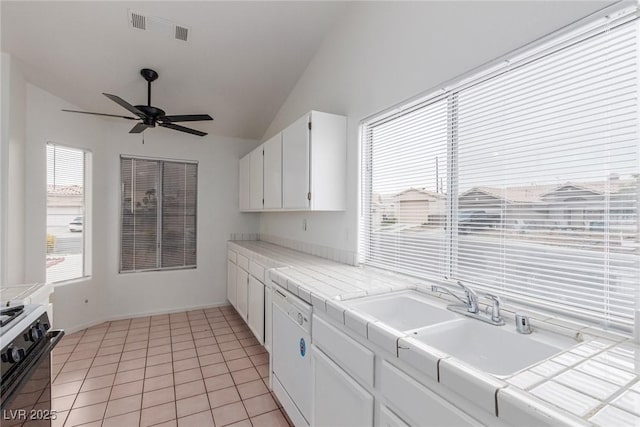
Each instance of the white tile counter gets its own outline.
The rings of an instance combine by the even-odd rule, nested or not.
[[[261,241],[228,242],[231,250],[259,259],[270,271],[271,280],[314,306],[314,310],[324,311],[331,318],[376,345],[416,366],[426,374],[509,423],[515,425],[640,425],[640,347],[624,335],[528,309],[520,309],[530,315],[533,327],[548,330],[569,337],[577,338],[576,345],[567,350],[511,376],[499,377],[482,372],[441,351],[432,348],[378,321],[351,309],[343,302],[355,298],[409,289],[414,289],[432,297],[439,297],[443,304],[451,302],[450,298],[430,291],[432,282],[368,267],[358,267],[342,264]],[[502,313],[508,325],[514,325],[514,307],[506,306]]]

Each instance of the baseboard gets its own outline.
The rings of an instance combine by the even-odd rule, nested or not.
[[[203,305],[189,306],[185,307],[151,311],[138,313],[109,316],[99,320],[90,322],[77,326],[65,329],[65,334],[71,334],[100,324],[104,322],[138,318],[152,316],[176,313],[188,311],[199,310],[211,308],[215,308],[230,305],[229,301],[224,301],[211,304]],[[54,316],[55,314],[55,306],[54,308]]]

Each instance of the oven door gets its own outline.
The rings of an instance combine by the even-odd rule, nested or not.
[[[48,332],[46,338],[29,355],[24,361],[22,369],[16,372],[7,380],[0,400],[1,414],[0,423],[2,427],[17,426],[50,426],[52,421],[56,416],[51,407],[51,352],[64,335],[64,330],[53,330]]]

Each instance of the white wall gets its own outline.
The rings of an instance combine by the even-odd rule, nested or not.
[[[10,55],[2,52],[2,155],[2,171],[0,179],[0,186],[2,193],[0,218],[2,244],[0,248],[1,257],[0,268],[0,286],[6,286],[24,283],[25,268],[24,261],[24,234],[25,230],[24,215],[25,139],[25,109],[26,83],[18,65]]]
[[[239,214],[238,209],[238,158],[256,146],[256,141],[210,136],[200,138],[160,128],[147,130],[143,146],[141,136],[128,134],[132,123],[61,112],[62,108],[79,109],[29,83],[27,90],[26,205],[26,280],[43,281],[45,277],[46,195],[46,164],[45,145],[48,141],[91,150],[93,154],[93,218],[92,275],[89,279],[56,286],[54,296],[56,326],[73,330],[107,319],[220,304],[226,301],[226,242],[231,232],[257,232],[259,218],[254,214]],[[119,154],[195,160],[199,161],[198,200],[198,268],[190,270],[125,274],[118,274],[119,241]]]
[[[362,119],[424,91],[553,31],[605,6],[609,2],[488,2],[471,2],[355,2],[330,32],[265,134],[265,139],[278,132],[307,111],[314,109],[348,116],[348,169],[347,180],[348,208],[346,212],[332,213],[261,213],[260,232],[349,251],[357,251],[359,142],[358,127]],[[307,218],[307,232],[302,229],[302,219]]]

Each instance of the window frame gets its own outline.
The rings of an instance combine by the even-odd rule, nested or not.
[[[198,268],[198,185],[199,180],[198,176],[199,162],[195,160],[164,158],[121,154],[119,157],[119,182],[120,186],[118,206],[118,216],[119,220],[118,227],[118,274],[124,274],[185,270],[192,270]],[[195,264],[186,266],[160,267],[142,269],[122,270],[122,263],[123,213],[123,209],[124,183],[122,180],[122,160],[139,160],[159,162],[158,179],[157,206],[158,206],[156,227],[157,249],[156,257],[158,266],[162,264],[162,203],[163,197],[162,192],[163,188],[162,177],[164,163],[173,163],[195,165],[196,169],[195,192],[195,221],[194,225],[195,237],[196,260]]]
[[[361,120],[359,126],[359,161],[358,186],[359,190],[358,261],[366,265],[370,243],[372,198],[372,172],[370,168],[372,161],[372,144],[369,138],[370,128],[402,116],[445,98],[449,102],[448,114],[457,114],[457,94],[466,89],[528,64],[562,49],[570,46],[619,26],[632,23],[640,35],[639,6],[617,3],[592,14],[546,36],[449,80],[444,83]],[[445,276],[441,278],[433,277],[427,279],[435,283],[453,286],[456,282],[458,226],[458,165],[457,126],[453,125],[449,130],[447,141],[447,187],[446,226],[447,230],[445,256]],[[593,323],[603,324],[602,320],[593,320],[588,313],[582,315],[579,311],[565,312],[562,304],[513,299],[513,304],[531,307],[545,311],[559,313]],[[625,331],[640,328],[640,318],[637,314],[640,309],[640,294],[636,299],[635,320],[633,325],[615,322],[609,323],[605,322],[606,326]],[[447,126],[456,121],[456,116],[448,120]],[[412,275],[399,269],[394,271],[401,274]]]
[[[92,277],[92,239],[93,235],[92,231],[93,199],[93,151],[87,148],[54,142],[49,140],[45,144],[45,158],[47,147],[59,147],[70,150],[81,151],[83,154],[84,171],[83,172],[83,204],[82,259],[83,272],[81,276],[76,277],[54,282],[50,282],[54,287],[89,279]],[[45,190],[45,219],[48,215],[49,207],[47,199],[48,196]],[[45,159],[46,167],[48,170],[48,159]],[[46,280],[46,263],[45,261],[45,282]]]

